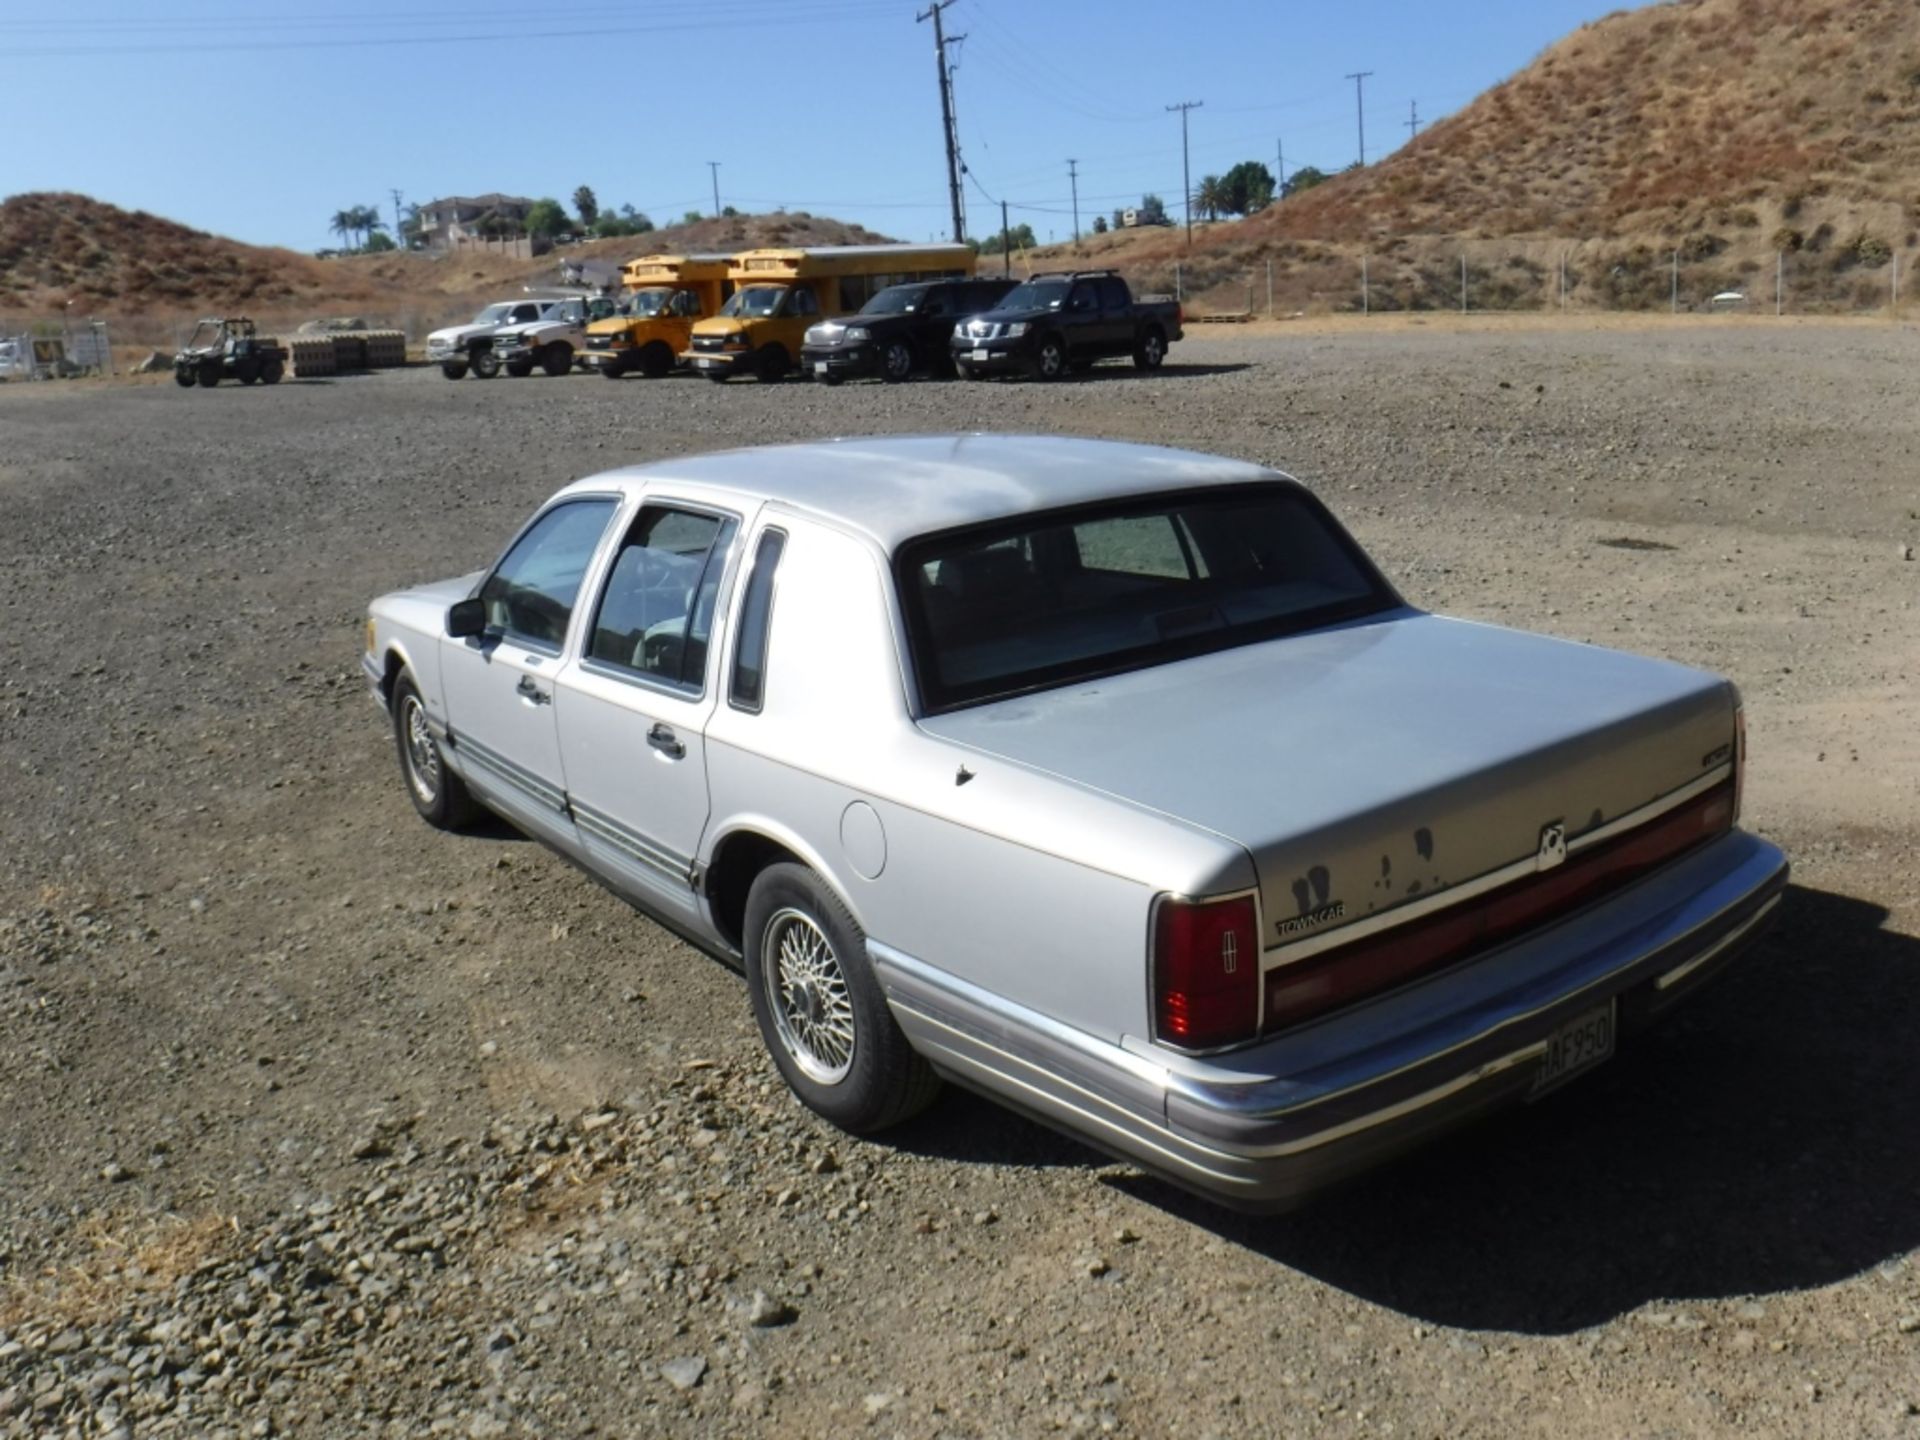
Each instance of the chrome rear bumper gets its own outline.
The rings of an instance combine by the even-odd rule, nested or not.
[[[1783,853],[1766,841],[1737,830],[1567,920],[1493,953],[1318,1022],[1225,1055],[1182,1057],[1131,1036],[1112,1043],[1021,1008],[876,942],[868,947],[896,1016],[912,1042],[942,1073],[1178,1183],[1238,1209],[1279,1210],[1491,1108],[1517,1100],[1532,1087],[1549,1039],[1563,1023],[1613,999],[1626,1036],[1717,972],[1761,932],[1781,898],[1789,870]]]

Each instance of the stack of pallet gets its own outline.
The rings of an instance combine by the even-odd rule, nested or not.
[[[335,375],[339,369],[333,337],[325,335],[295,335],[285,342],[293,375],[302,378]]]

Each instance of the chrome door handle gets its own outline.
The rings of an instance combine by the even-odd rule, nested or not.
[[[536,684],[531,677],[523,675],[515,688],[519,695],[536,705],[550,704],[550,695]]]
[[[646,735],[649,745],[676,760],[685,757],[685,745],[678,741],[674,731],[663,723],[655,723]]]

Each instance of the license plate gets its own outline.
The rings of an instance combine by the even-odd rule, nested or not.
[[[814,373],[817,375],[823,376],[827,374],[829,370],[828,362],[822,361],[815,362]]]
[[[698,368],[705,369],[712,368],[721,362],[711,358],[697,358],[694,363]]]
[[[975,361],[985,361],[989,359],[990,353],[987,349],[981,348],[976,348],[971,353],[971,358]]]
[[[1548,1040],[1546,1052],[1529,1094],[1537,1096],[1602,1063],[1614,1054],[1617,1027],[1615,1002],[1610,1001],[1602,1007],[1579,1016],[1562,1025]]]

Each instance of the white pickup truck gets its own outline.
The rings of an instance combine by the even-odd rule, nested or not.
[[[439,365],[447,379],[456,380],[464,378],[470,369],[479,378],[494,378],[501,369],[501,358],[494,348],[495,337],[504,327],[528,325],[562,302],[556,300],[524,299],[490,304],[465,325],[447,327],[434,331],[426,339],[426,359]]]
[[[492,354],[511,376],[523,377],[531,373],[537,364],[547,375],[557,377],[567,374],[586,347],[586,325],[616,312],[614,302],[600,296],[575,296],[548,302],[548,307],[537,319],[501,326],[492,337]]]

